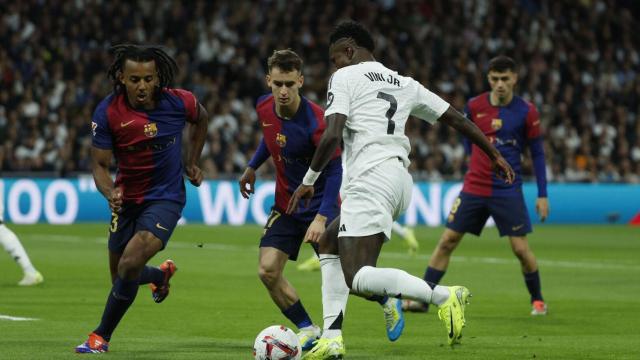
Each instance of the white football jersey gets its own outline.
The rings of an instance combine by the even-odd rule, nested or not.
[[[433,124],[449,107],[448,103],[410,77],[401,76],[396,72],[387,68],[379,62],[371,61],[344,67],[335,72],[329,82],[325,116],[337,113],[348,116],[343,135],[344,148],[343,155],[343,163],[346,169],[343,175],[343,185],[384,161],[398,156],[403,162],[405,167],[409,166],[410,141],[405,134],[405,125],[408,117],[412,115]]]

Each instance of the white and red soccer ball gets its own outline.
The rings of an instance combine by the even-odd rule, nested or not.
[[[300,360],[302,352],[298,337],[291,329],[281,325],[273,325],[261,331],[256,338],[254,345],[254,349],[253,353],[256,360]]]

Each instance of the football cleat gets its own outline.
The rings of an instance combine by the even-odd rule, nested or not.
[[[345,353],[345,349],[343,341],[342,336],[337,337],[332,339],[321,338],[315,342],[315,346],[305,355],[301,358],[304,360],[332,360],[343,359]]]
[[[419,248],[419,244],[415,236],[414,230],[408,227],[405,227],[405,234],[404,239],[408,247],[408,251],[410,255],[415,255],[415,254]]]
[[[418,301],[406,299],[402,301],[402,310],[409,312],[425,313],[428,312],[429,304]]]
[[[297,268],[300,271],[316,271],[320,269],[320,262],[317,256],[313,255],[311,257],[298,265]]]
[[[89,336],[88,340],[83,343],[75,348],[75,353],[103,353],[108,352],[109,342],[105,341],[103,337],[93,332]]]
[[[453,345],[460,342],[462,335],[462,329],[466,326],[465,315],[465,307],[468,303],[468,299],[471,295],[468,289],[462,286],[454,286],[449,287],[450,295],[446,302],[439,307],[438,314],[439,318],[444,324],[447,331],[449,345]]]
[[[162,285],[157,285],[153,283],[148,283],[151,290],[153,299],[156,303],[160,303],[165,300],[169,293],[170,286],[169,282],[170,278],[174,275],[177,270],[175,263],[169,259],[163,262],[158,268],[164,272],[164,277]]]
[[[541,300],[536,300],[532,302],[532,308],[531,315],[534,316],[546,315],[547,313],[547,305]]]
[[[20,286],[30,286],[37,285],[43,282],[45,280],[44,279],[41,273],[37,271],[30,273],[26,273],[23,278],[18,284]]]
[[[401,300],[394,298],[389,297],[387,301],[383,306],[384,315],[385,319],[387,336],[390,341],[396,341],[402,334],[404,327],[405,322],[402,309]]]
[[[311,330],[302,330],[297,334],[300,344],[302,351],[306,351],[311,349],[316,341],[320,338],[322,331],[317,325],[313,325]]]

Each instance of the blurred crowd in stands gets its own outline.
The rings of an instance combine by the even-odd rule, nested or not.
[[[340,19],[351,18],[365,23],[376,37],[376,60],[417,80],[461,110],[469,98],[488,89],[486,68],[489,58],[501,53],[512,56],[520,65],[517,93],[538,106],[545,135],[548,180],[558,182],[640,182],[640,3],[636,1],[458,0],[298,1],[132,1],[116,0],[22,1],[0,0],[0,171],[5,175],[17,172],[43,172],[60,177],[90,171],[90,122],[95,106],[112,88],[105,75],[112,58],[108,50],[111,45],[125,42],[163,44],[180,64],[175,86],[192,90],[210,113],[209,136],[204,151],[203,166],[209,178],[232,178],[242,171],[261,138],[254,108],[257,97],[268,92],[264,81],[266,60],[274,49],[291,48],[305,59],[303,95],[324,105],[327,80],[333,70],[328,61],[328,34]],[[446,126],[432,126],[417,120],[409,122],[407,132],[412,144],[412,172],[416,178],[433,181],[462,179],[465,169],[464,150],[457,134]],[[274,170],[269,164],[259,174],[269,176]],[[530,163],[525,161],[526,175],[531,176]]]

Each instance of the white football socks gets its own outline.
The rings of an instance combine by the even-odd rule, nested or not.
[[[36,270],[33,266],[24,248],[20,242],[15,234],[4,224],[0,224],[0,242],[4,248],[16,262],[20,265],[22,269],[25,274],[31,274],[36,272]]]
[[[364,266],[358,271],[354,277],[352,288],[359,293],[370,293],[378,295],[387,295],[393,297],[399,297],[438,305],[442,305],[449,297],[449,289],[445,286],[437,286],[433,289],[422,279],[409,274],[402,270],[390,268],[378,268],[370,266]]]
[[[341,313],[344,318],[349,292],[341,266],[339,255],[325,254],[320,254],[319,257],[321,266],[322,282],[322,290],[323,318],[324,320],[322,337],[331,339],[341,335],[341,326],[337,329],[330,329]]]

